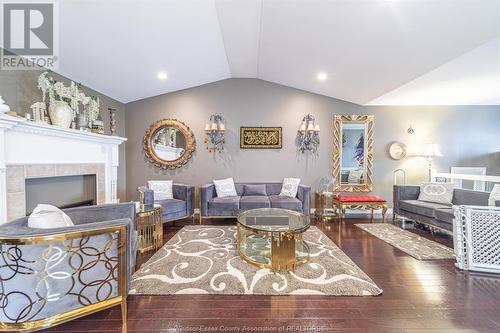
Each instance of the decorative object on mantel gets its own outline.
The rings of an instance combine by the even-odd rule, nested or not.
[[[99,115],[96,120],[94,120],[90,126],[92,132],[95,133],[100,134],[104,134],[104,123]]]
[[[311,151],[316,152],[320,142],[319,138],[319,134],[320,130],[319,124],[315,124],[315,119],[313,115],[309,114],[304,117],[300,126],[298,130],[298,143],[299,147],[298,149],[302,154],[306,151]]]
[[[282,127],[240,127],[240,149],[282,149]]]
[[[30,106],[32,110],[33,116],[33,120],[36,122],[41,123],[45,123],[46,121],[46,107],[45,103],[41,102],[37,102]]]
[[[92,96],[86,96],[81,90],[81,85],[71,81],[70,87],[66,87],[62,82],[57,82],[51,75],[51,71],[46,71],[39,76],[38,81],[38,88],[42,91],[43,99],[43,104],[47,103],[47,95],[48,97],[48,109],[51,122],[54,125],[65,128],[76,127],[83,129],[88,128],[97,117],[99,113],[99,98]],[[78,119],[75,118],[82,113],[85,115]],[[85,107],[80,112],[80,103]],[[78,125],[71,125],[75,119]]]
[[[222,152],[224,148],[225,140],[224,136],[226,131],[225,122],[224,118],[218,114],[214,114],[210,116],[210,123],[205,124],[205,131],[207,136],[205,142],[207,145],[207,150],[210,152],[216,152],[214,151]]]
[[[143,138],[143,146],[146,156],[153,165],[163,169],[174,169],[179,168],[188,162],[196,148],[196,143],[194,134],[190,128],[184,123],[175,119],[163,119],[153,123]]]
[[[88,120],[87,116],[85,112],[82,112],[78,114],[76,118],[76,128],[80,130],[88,130]]]
[[[114,108],[108,108],[110,115],[110,131],[111,135],[116,135],[116,109]]]
[[[430,144],[425,144],[423,148],[423,150],[421,156],[427,158],[428,160],[428,171],[429,181],[433,180],[432,179],[432,162],[435,157],[441,157],[443,156],[439,149],[439,148],[438,144],[432,143]]]
[[[6,113],[10,111],[10,107],[6,104],[5,103],[5,102],[0,95],[0,113]]]
[[[406,155],[406,146],[404,143],[398,142],[394,142],[390,145],[389,150],[389,154],[391,158],[395,160],[399,160],[405,157]]]

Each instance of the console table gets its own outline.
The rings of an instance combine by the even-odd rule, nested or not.
[[[373,211],[376,209],[382,209],[382,214],[383,222],[385,222],[385,215],[387,211],[387,204],[386,200],[382,198],[377,196],[368,195],[350,196],[338,195],[333,197],[332,201],[338,212],[339,220],[341,223],[345,217],[345,212],[346,208],[355,209],[371,210],[371,220],[373,223]]]

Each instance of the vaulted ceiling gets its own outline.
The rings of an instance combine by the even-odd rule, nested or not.
[[[123,102],[128,102],[233,77],[257,78],[360,104],[404,105],[471,104],[500,104],[500,0],[251,0],[60,0],[60,73]],[[165,72],[168,79],[158,80],[157,72]],[[327,78],[321,81],[316,78],[321,71]]]

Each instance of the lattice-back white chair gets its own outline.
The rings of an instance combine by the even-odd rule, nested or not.
[[[464,270],[468,270],[484,272],[500,273],[500,207],[476,206],[455,206],[454,230],[454,245],[457,262],[457,267]]]

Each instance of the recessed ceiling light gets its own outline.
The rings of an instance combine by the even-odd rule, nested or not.
[[[317,79],[320,81],[325,81],[327,78],[327,74],[324,72],[319,72],[317,75]]]
[[[163,72],[158,72],[157,77],[160,80],[166,80],[168,77],[167,73]]]

